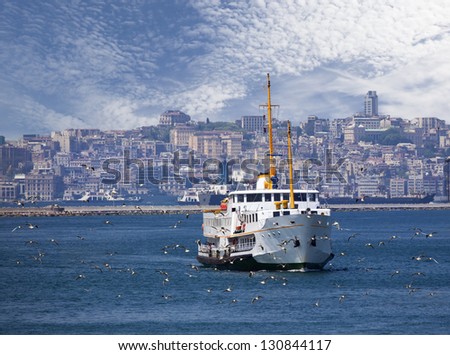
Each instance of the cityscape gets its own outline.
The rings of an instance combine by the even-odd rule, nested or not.
[[[25,134],[18,141],[9,141],[0,135],[0,201],[24,203],[25,202],[69,200],[144,200],[156,195],[179,197],[192,186],[227,185],[229,189],[245,189],[256,181],[258,173],[267,170],[267,124],[265,115],[242,116],[233,122],[215,122],[211,119],[195,120],[181,110],[168,110],[160,115],[159,125],[145,126],[130,130],[69,129],[51,132],[47,135]],[[369,90],[362,101],[364,111],[342,118],[324,118],[310,115],[292,130],[294,184],[298,187],[318,188],[322,199],[345,198],[363,201],[374,197],[388,199],[406,197],[444,202],[448,200],[450,141],[450,125],[436,117],[418,117],[410,120],[388,115],[380,115],[378,111],[378,94]],[[287,185],[287,122],[274,118],[274,146],[277,153],[277,164],[281,185]]]

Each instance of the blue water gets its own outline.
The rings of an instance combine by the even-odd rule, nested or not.
[[[258,272],[251,278],[247,272],[216,271],[202,268],[198,271],[190,265],[197,265],[195,240],[201,236],[201,215],[190,215],[187,220],[184,215],[9,218],[0,217],[0,334],[450,334],[450,211],[380,211],[376,212],[334,212],[333,217],[344,230],[333,230],[333,249],[337,255],[325,271],[308,273],[290,272]],[[431,237],[414,236],[414,226],[426,232],[438,232]],[[21,228],[13,232],[13,228],[27,222],[38,225],[35,229]],[[177,244],[187,247],[189,252],[180,247],[163,251],[164,246]],[[435,259],[418,261],[412,258],[420,255]],[[263,296],[257,301],[251,302],[256,295]],[[354,233],[358,233],[356,237],[347,240]],[[232,292],[224,292],[230,286]]]

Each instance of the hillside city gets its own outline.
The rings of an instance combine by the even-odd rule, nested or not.
[[[232,184],[234,189],[244,189],[254,183],[258,173],[268,170],[268,146],[267,121],[265,115],[243,116],[233,122],[194,121],[189,115],[177,110],[169,110],[161,114],[158,125],[141,127],[131,130],[70,129],[52,132],[48,135],[25,134],[18,141],[8,141],[0,135],[0,201],[41,201],[78,200],[88,193],[92,196],[122,196],[134,200],[146,199],[156,195],[179,196],[187,189],[196,184]],[[364,98],[364,111],[344,118],[322,118],[312,115],[292,129],[294,183],[297,188],[317,188],[323,198],[342,197],[360,198],[376,196],[391,198],[407,196],[417,197],[434,196],[435,201],[448,201],[449,192],[450,138],[450,125],[436,117],[420,117],[410,120],[378,113],[378,97],[375,91],[369,91]],[[281,185],[287,185],[287,122],[275,119],[273,123],[273,140]]]

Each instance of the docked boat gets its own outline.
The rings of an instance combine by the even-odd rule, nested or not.
[[[199,206],[219,205],[222,200],[227,197],[228,189],[227,185],[200,184],[198,184],[184,191],[182,195],[177,198],[178,204],[183,205],[201,205]]]
[[[203,233],[206,241],[198,241],[198,251],[197,260],[204,265],[221,269],[248,270],[320,270],[332,259],[330,209],[322,207],[319,201],[319,192],[315,190],[293,188],[292,157],[290,143],[290,124],[288,124],[288,154],[290,182],[289,189],[279,189],[273,147],[270,90],[270,78],[268,73],[267,77],[268,99],[267,108],[269,143],[269,156],[270,170],[259,175],[255,189],[230,192],[217,209],[205,210],[203,214]]]
[[[123,201],[140,201],[140,198],[137,196],[131,196],[126,198],[118,194],[118,193],[115,189],[109,190],[100,189],[99,191],[95,193],[87,191],[79,198],[77,200],[82,202],[99,201],[106,201],[110,202]]]

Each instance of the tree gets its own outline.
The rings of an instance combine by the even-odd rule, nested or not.
[[[389,128],[387,131],[382,134],[381,134],[379,142],[382,145],[387,145],[392,146],[396,145],[400,143],[412,143],[412,141],[407,138],[408,137],[403,136],[400,130],[396,128]]]

